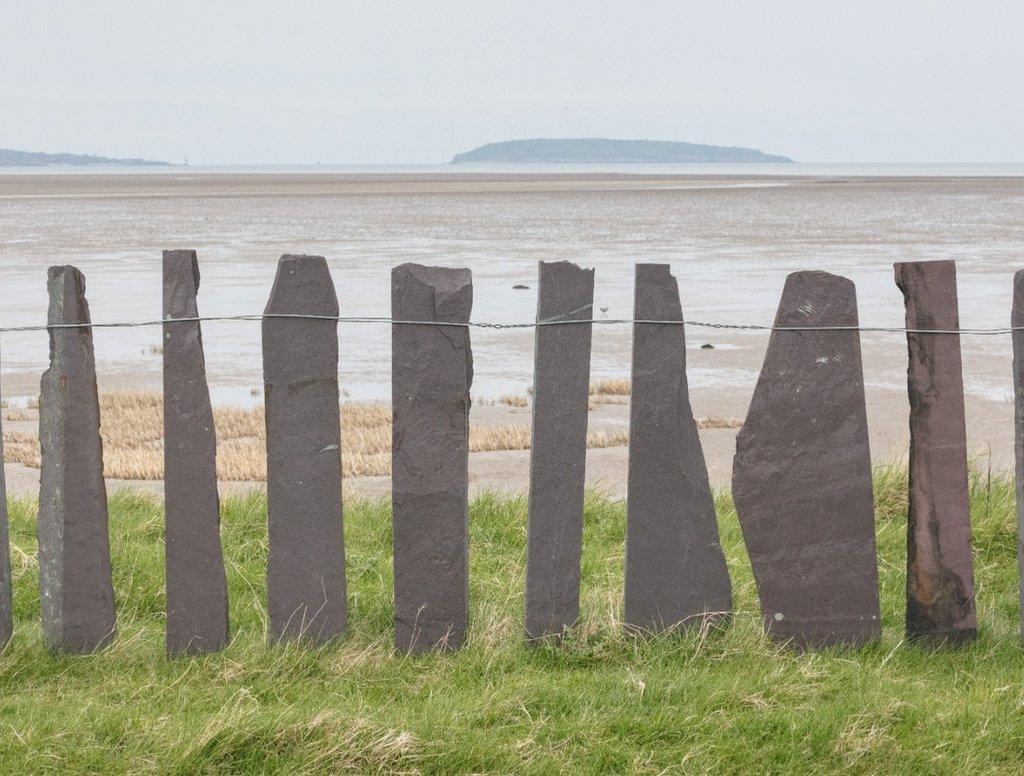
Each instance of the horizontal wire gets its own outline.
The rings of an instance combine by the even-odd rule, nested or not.
[[[659,320],[626,318],[574,319],[565,317],[574,313],[533,322],[507,323],[474,321],[464,322],[412,320],[400,320],[387,317],[354,317],[291,313],[266,313],[260,314],[186,317],[124,322],[64,323],[0,327],[0,334],[86,328],[132,328],[158,326],[177,323],[260,321],[272,319],[287,319],[325,321],[340,323],[374,323],[492,329],[527,329],[546,326],[588,324],[607,325],[678,325],[725,330],[780,332],[853,332],[915,334],[1002,335],[1024,330],[1022,326],[991,328],[932,329],[878,326],[783,326],[724,323],[693,320]]]

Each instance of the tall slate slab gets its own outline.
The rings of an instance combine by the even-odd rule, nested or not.
[[[88,653],[106,646],[116,636],[116,628],[109,543],[107,502],[103,470],[99,409],[92,332],[83,274],[71,266],[55,266],[48,269],[49,325],[73,324],[77,327],[49,329],[50,365],[42,376],[40,405],[41,483],[38,528],[41,609],[44,639],[50,650],[72,653]]]
[[[732,610],[730,581],[718,534],[716,516],[705,461],[688,395],[684,327],[678,323],[635,323],[633,331],[632,382],[627,498],[625,597],[625,623],[634,629],[653,631],[721,622]],[[666,264],[637,264],[635,271],[635,319],[639,321],[683,321],[677,283]]]
[[[1011,319],[1011,326],[1015,329],[1012,333],[1013,361],[1013,377],[1015,400],[1015,437],[1016,493],[1018,542],[1018,567],[1021,584],[1020,589],[1021,637],[1024,642],[1024,269],[1014,274]]]
[[[166,647],[168,654],[195,654],[218,650],[226,646],[229,636],[227,587],[219,529],[219,503],[216,474],[216,436],[207,382],[201,328],[199,321],[164,322],[163,337],[166,586],[167,598]],[[163,319],[198,318],[197,298],[200,276],[195,250],[163,251]]]
[[[3,460],[2,422],[0,422],[0,650],[9,641],[13,633],[12,596],[8,517],[7,506],[5,476]]]
[[[910,433],[906,637],[953,645],[974,639],[977,627],[971,550],[964,400],[959,334],[908,333],[908,387],[910,406]],[[904,296],[907,329],[951,331],[959,330],[955,263],[951,261],[895,263],[895,279]]]
[[[592,324],[588,322],[538,326],[535,330],[535,355],[525,603],[525,628],[527,640],[559,635],[578,620],[590,362]],[[566,262],[539,262],[538,321],[588,321],[592,318],[594,271]]]
[[[333,320],[272,317],[285,314],[338,317],[338,302],[325,258],[320,256],[283,255],[280,262],[262,325],[267,443],[267,479],[269,544],[268,579],[269,638],[271,642],[299,639],[318,645],[343,635],[346,627],[346,590],[342,516],[337,323]]]
[[[392,390],[393,414],[392,487],[395,600],[395,646],[400,652],[419,653],[435,649],[455,649],[463,643],[468,624],[468,425],[473,368],[469,330],[464,325],[392,324]],[[467,324],[472,306],[472,286],[470,270],[404,264],[392,270],[392,316],[395,320]]]
[[[772,639],[804,648],[862,644],[878,638],[881,632],[871,467],[859,333],[854,331],[773,331],[746,419],[737,437],[732,482],[733,496],[758,589],[765,630]],[[797,272],[788,276],[775,319],[775,327],[858,327],[855,286],[850,280],[823,272]]]

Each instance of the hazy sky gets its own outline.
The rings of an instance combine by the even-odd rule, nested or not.
[[[1024,2],[914,2],[909,0],[633,2],[341,0],[179,0],[160,2],[141,0],[3,0],[0,22],[0,147],[181,160],[187,154],[194,163],[426,163],[446,161],[455,153],[486,142],[521,137],[640,137],[756,147],[807,161],[1024,161]]]

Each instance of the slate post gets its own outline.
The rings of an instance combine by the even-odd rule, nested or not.
[[[1024,269],[1014,274],[1011,326],[1015,329],[1012,333],[1013,359],[1013,378],[1015,401],[1015,473],[1018,541],[1018,569],[1021,582],[1020,590],[1021,637],[1024,642]]]
[[[737,436],[732,483],[733,495],[759,594],[765,630],[773,640],[808,648],[863,644],[881,636],[871,463],[859,335],[856,330],[820,331],[773,331],[744,425]],[[858,327],[855,286],[848,279],[823,272],[795,272],[787,278],[775,321],[775,327]]]
[[[628,627],[653,632],[679,627],[692,627],[721,622],[730,614],[732,606],[730,579],[719,540],[716,515],[705,461],[688,394],[684,326],[679,323],[635,323],[633,331],[632,382],[628,466],[625,595],[625,621]],[[635,319],[639,321],[683,321],[677,283],[666,264],[637,264],[635,271]]]
[[[9,532],[5,476],[3,456],[2,421],[0,419],[0,650],[9,641],[13,633],[11,572],[9,542]]]
[[[908,333],[908,389],[910,404],[910,434],[906,637],[953,645],[974,639],[977,629],[971,548],[964,401],[959,334]],[[905,298],[907,329],[959,330],[955,263],[951,261],[895,263],[895,279]]]
[[[392,390],[393,412],[392,482],[395,599],[395,644],[398,651],[418,653],[434,649],[455,649],[463,643],[468,623],[468,425],[473,369],[469,331],[466,325],[392,324]],[[470,270],[404,264],[392,270],[392,316],[395,320],[467,324],[472,306],[472,286]]]
[[[342,516],[337,322],[338,302],[325,258],[320,256],[284,255],[280,260],[262,325],[265,392],[269,553],[267,579],[270,642],[299,639],[320,645],[343,635],[346,627],[346,590]],[[289,314],[327,316],[324,320],[272,317]]]
[[[525,632],[528,640],[558,635],[578,621],[579,599],[592,324],[588,322],[537,326],[535,330],[535,358],[525,600]],[[587,321],[593,317],[594,271],[565,261],[550,263],[540,261],[537,321]]]
[[[216,473],[216,436],[207,382],[201,328],[198,320],[163,324],[166,589],[167,593],[166,647],[168,654],[195,654],[218,650],[226,646],[229,636],[227,587],[219,529],[219,503]],[[200,276],[195,250],[163,251],[163,316],[165,320],[198,317],[197,298]]]
[[[102,448],[92,331],[83,275],[73,266],[55,266],[48,269],[49,324],[85,324],[74,328],[49,329],[50,365],[42,376],[40,406],[41,482],[38,527],[41,611],[44,639],[50,650],[86,654],[107,645],[116,636],[116,628],[109,543],[107,499],[103,474]]]

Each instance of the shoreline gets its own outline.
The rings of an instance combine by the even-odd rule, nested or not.
[[[307,253],[327,256],[343,317],[386,317],[390,310],[389,272],[403,262],[469,267],[474,277],[473,321],[529,322],[536,316],[537,261],[567,260],[595,270],[595,317],[631,318],[635,263],[668,263],[678,282],[685,319],[744,324],[770,324],[788,272],[819,268],[855,282],[862,326],[902,326],[903,300],[893,281],[893,262],[956,258],[962,327],[990,328],[1008,324],[1013,273],[1024,263],[1024,177],[933,176],[779,175],[735,169],[732,174],[627,169],[597,172],[406,171],[204,172],[191,167],[190,172],[0,175],[0,326],[36,325],[46,320],[46,266],[72,263],[84,273],[94,322],[156,320],[161,316],[161,249],[197,249],[202,277],[198,302],[201,315],[255,314],[265,307],[280,254]],[[690,399],[697,417],[744,418],[763,360],[768,333],[686,327]],[[1012,467],[1013,402],[1010,337],[961,337],[969,451],[999,470]],[[863,333],[861,339],[871,444],[876,462],[899,458],[907,445],[906,340],[901,335]],[[211,323],[202,325],[207,371],[213,404],[249,407],[260,403],[263,386],[260,329],[256,323]],[[163,382],[160,325],[137,329],[94,329],[99,389],[103,392],[158,391]],[[524,393],[532,383],[534,331],[474,329],[474,400]],[[343,324],[338,327],[341,387],[348,401],[374,401],[390,397],[390,325]],[[47,359],[46,332],[4,335],[0,350],[3,396],[35,397]],[[594,325],[591,380],[620,378],[630,373],[631,326]],[[731,433],[713,432],[704,444],[713,483],[727,485],[733,452]],[[479,480],[524,488],[527,455],[508,455],[509,476],[481,452]],[[621,493],[625,482],[625,459],[613,450],[594,452],[593,479]]]
[[[879,186],[918,187],[975,185],[982,183],[997,188],[1017,188],[1024,182],[1024,165],[1021,173],[1001,175],[849,175],[763,173],[740,170],[734,173],[624,172],[507,172],[454,171],[449,173],[297,172],[253,171],[128,173],[124,172],[0,173],[0,201],[44,199],[153,199],[200,196],[209,198],[302,196],[309,197],[402,194],[514,194],[523,193],[710,190],[727,190],[744,187],[761,188],[767,185],[805,188],[854,190]]]

